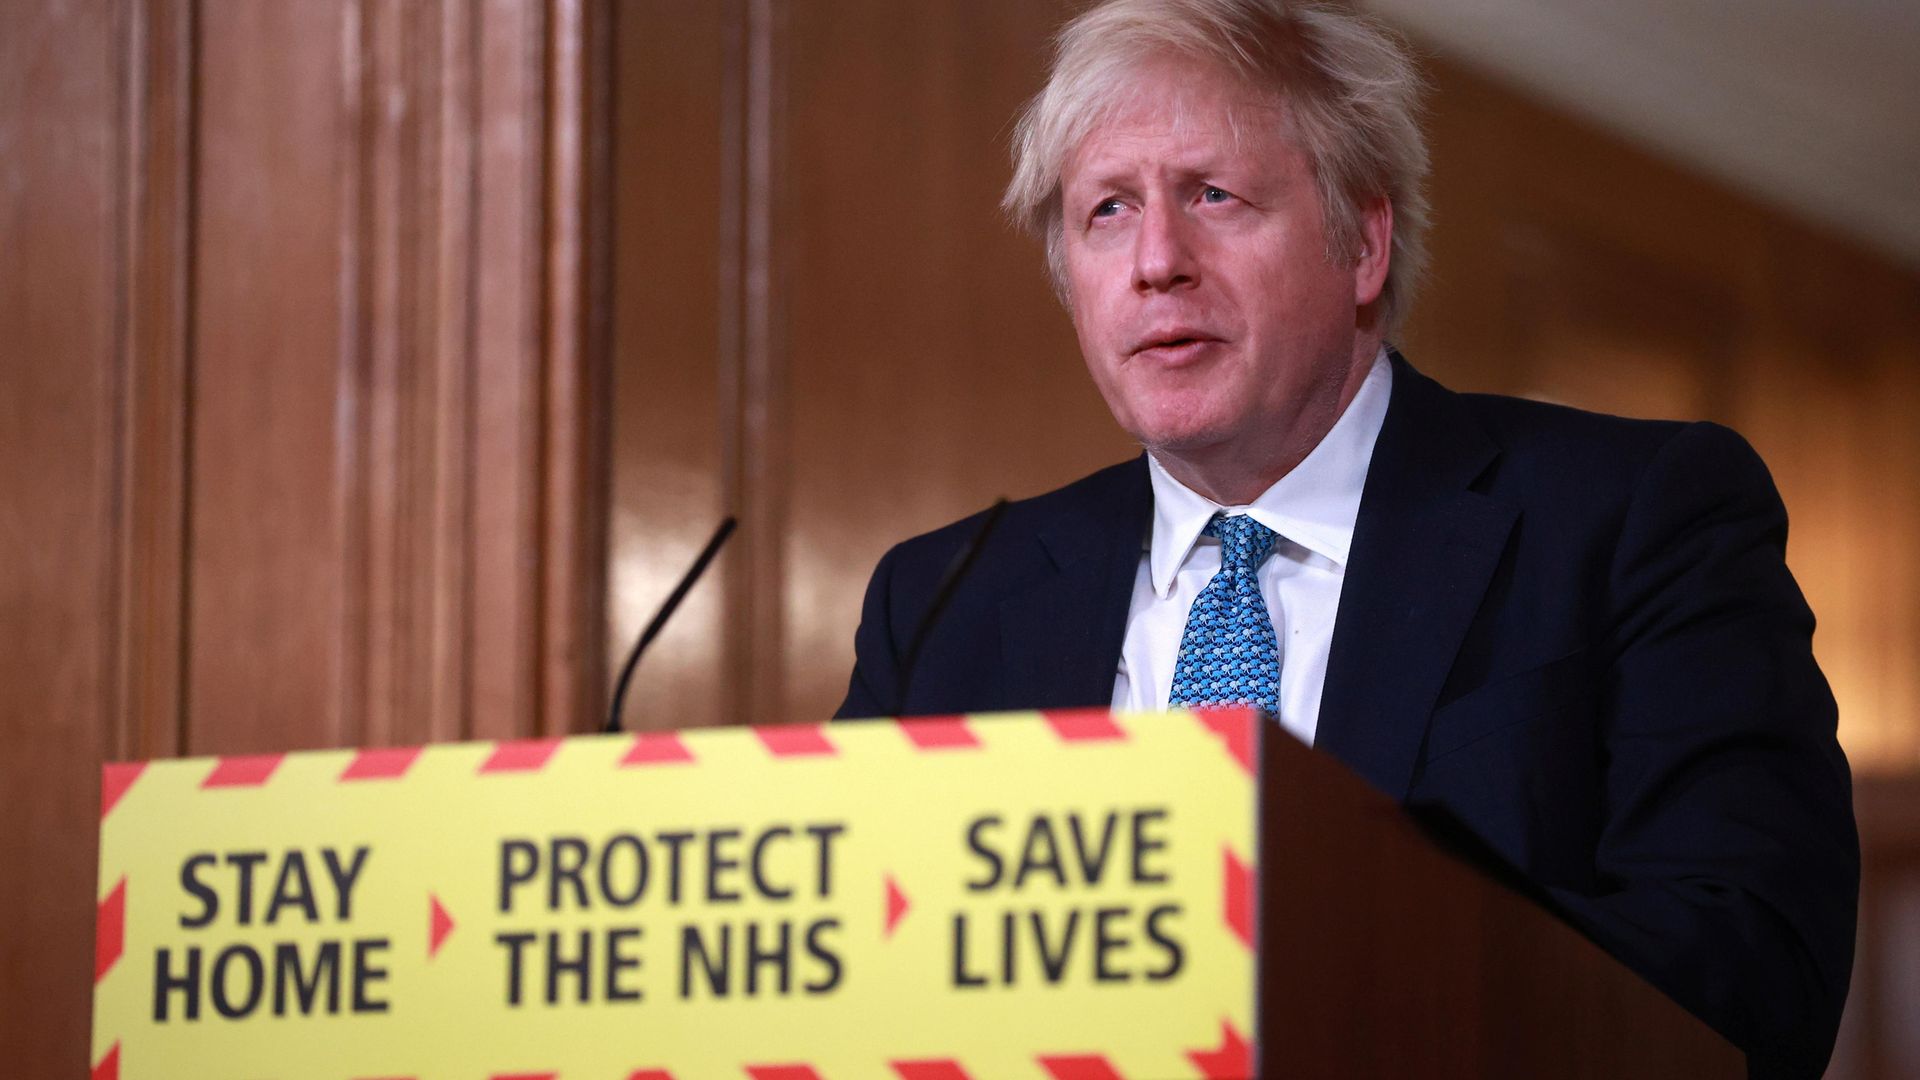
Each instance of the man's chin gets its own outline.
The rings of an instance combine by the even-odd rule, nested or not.
[[[1150,403],[1158,408],[1136,408],[1126,418],[1116,417],[1135,439],[1150,452],[1186,456],[1209,456],[1238,441],[1244,433],[1247,418],[1236,410],[1225,408],[1211,395],[1169,396]]]
[[[1146,450],[1157,455],[1169,455],[1182,458],[1211,456],[1218,453],[1232,441],[1226,432],[1216,428],[1189,426],[1185,427],[1165,427],[1135,433],[1136,438]]]

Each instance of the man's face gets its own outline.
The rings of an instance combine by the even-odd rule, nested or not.
[[[1377,345],[1356,332],[1356,307],[1377,297],[1383,268],[1329,260],[1321,207],[1308,160],[1289,138],[1291,126],[1278,102],[1205,65],[1168,58],[1140,66],[1124,105],[1084,140],[1066,160],[1061,184],[1064,269],[1075,328],[1090,371],[1118,423],[1151,450],[1193,462],[1254,457],[1256,470],[1278,460],[1288,469],[1316,444],[1356,390]]]

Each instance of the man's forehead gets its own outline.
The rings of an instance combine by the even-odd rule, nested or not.
[[[1273,138],[1290,141],[1292,129],[1287,107],[1277,94],[1259,91],[1236,80],[1207,82],[1203,80],[1182,82],[1156,78],[1133,78],[1124,83],[1092,119],[1086,133],[1063,162],[1062,180],[1089,179],[1137,164],[1141,153],[1150,153],[1165,165],[1184,168],[1204,168],[1243,154]]]

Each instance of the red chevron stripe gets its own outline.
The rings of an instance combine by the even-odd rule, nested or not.
[[[889,1063],[901,1080],[971,1080],[969,1074],[953,1059],[894,1061]]]
[[[1254,944],[1253,925],[1255,898],[1255,881],[1251,868],[1236,856],[1230,848],[1224,848],[1224,921],[1246,947],[1252,948]]]
[[[753,1080],[821,1080],[820,1076],[811,1066],[803,1064],[783,1064],[779,1065],[747,1065],[745,1070]]]
[[[757,727],[752,730],[775,757],[824,756],[837,754],[837,748],[827,738],[821,724],[794,724]]]
[[[620,763],[621,767],[649,764],[691,763],[696,760],[677,732],[660,732],[643,732],[636,735],[632,744]]]
[[[359,751],[338,779],[343,782],[377,779],[391,779],[403,777],[420,755],[422,747],[403,747],[399,748],[370,748]]]
[[[508,740],[497,743],[491,755],[479,768],[479,773],[526,772],[538,771],[548,764],[560,745],[560,739],[534,739],[530,740]]]
[[[962,716],[942,716],[917,718],[898,722],[899,731],[919,750],[926,751],[949,749],[971,749],[980,747],[980,740]]]
[[[1043,1056],[1038,1058],[1040,1065],[1056,1080],[1125,1080],[1104,1055],[1083,1055]]]
[[[1078,710],[1048,710],[1043,713],[1044,718],[1061,740],[1070,742],[1126,740],[1127,734],[1115,721],[1111,713],[1105,710],[1082,709]]]
[[[267,781],[283,760],[285,754],[268,754],[264,755],[241,755],[221,757],[202,783],[202,789],[260,786]]]
[[[102,767],[100,815],[103,821],[146,768],[146,764],[142,762],[125,763],[105,763]]]
[[[120,1059],[120,1043],[116,1041],[98,1064],[91,1069],[91,1080],[118,1080]]]
[[[1253,1075],[1252,1052],[1250,1046],[1229,1021],[1221,1021],[1222,1041],[1218,1049],[1189,1051],[1187,1056],[1207,1080],[1250,1080]]]
[[[96,984],[100,982],[123,955],[125,936],[125,914],[127,879],[123,875],[108,896],[98,903],[96,915],[96,968],[94,980]]]

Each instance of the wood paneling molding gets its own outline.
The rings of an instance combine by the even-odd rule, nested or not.
[[[118,8],[122,70],[120,187],[124,225],[118,266],[124,285],[118,295],[120,344],[117,366],[120,419],[116,492],[119,563],[118,625],[111,639],[120,666],[111,681],[107,744],[116,758],[172,756],[184,752],[183,650],[186,580],[187,433],[190,426],[192,329],[188,294],[191,278],[194,5],[188,0],[154,0]]]
[[[783,309],[788,252],[781,229],[787,208],[784,199],[787,36],[784,29],[789,5],[771,0],[746,0],[740,63],[742,140],[736,157],[741,171],[740,354],[738,358],[738,448],[732,480],[738,512],[746,526],[729,599],[737,632],[732,643],[733,713],[752,723],[817,722],[821,717],[791,714],[785,674],[786,548],[791,539],[787,509],[792,474],[789,425],[788,358]]]
[[[603,258],[589,230],[603,212],[582,202],[603,197],[604,42],[590,37],[606,18],[604,5],[580,0],[534,5],[494,0],[474,7],[477,78],[473,128],[475,240],[470,263],[475,293],[473,353],[474,412],[471,688],[475,735],[512,734],[529,718],[541,734],[590,729],[605,697],[603,648],[605,433],[595,411],[606,392],[605,335],[589,304]]]
[[[98,762],[119,740],[106,719],[122,696],[118,590],[125,573],[117,548],[125,380],[118,373],[128,327],[116,293],[126,288],[126,268],[117,261],[129,223],[118,183],[123,171],[123,60],[131,26],[108,0],[63,4],[0,4],[0,329],[0,640],[0,862],[0,1041],[0,1072],[21,1077],[84,1076],[87,1056]]]
[[[547,4],[352,4],[344,9],[343,103],[355,147],[346,164],[341,235],[345,337],[340,366],[342,441],[338,498],[341,531],[340,726],[345,742],[386,743],[561,733],[587,726],[601,695],[600,609],[604,592],[604,435],[594,405],[603,391],[605,345],[590,305],[600,261],[589,231],[601,197],[597,120],[605,100],[591,32],[601,7],[576,0]]]
[[[556,0],[550,29],[546,209],[547,243],[546,369],[542,586],[543,663],[541,713],[549,733],[597,731],[607,698],[604,630],[607,590],[610,395],[609,258],[611,15],[607,4],[596,0]]]

